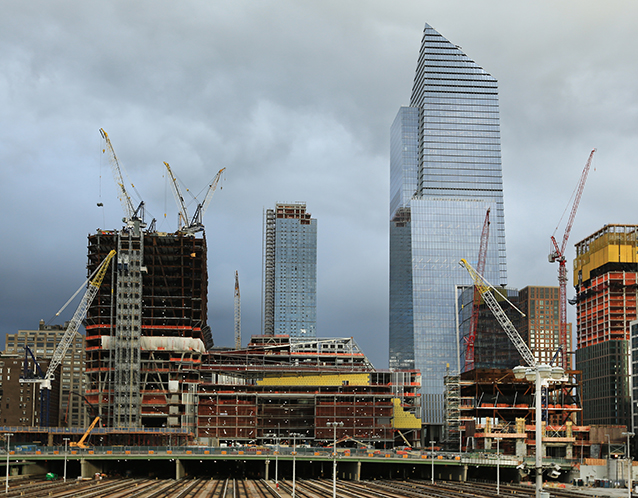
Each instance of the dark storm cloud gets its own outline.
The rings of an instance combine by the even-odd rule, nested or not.
[[[234,270],[240,274],[244,339],[260,330],[262,210],[279,201],[304,200],[319,223],[318,323],[321,336],[354,336],[378,367],[387,366],[389,127],[400,105],[408,105],[423,25],[428,22],[498,79],[500,92],[507,243],[510,285],[556,284],[556,268],[546,262],[549,240],[593,146],[599,148],[571,239],[574,243],[609,222],[633,223],[634,137],[638,112],[634,35],[637,7],[626,2],[481,2],[455,1],[442,3],[361,1],[169,2],[32,2],[7,3],[0,21],[0,162],[4,176],[0,185],[2,334],[36,326],[39,318],[49,319],[85,277],[86,235],[98,228],[118,228],[122,212],[98,131],[102,126],[110,135],[117,154],[161,231],[175,231],[177,214],[162,162],[167,161],[192,193],[199,193],[222,166],[228,169],[205,218],[209,247],[209,318],[217,345],[232,345]]]

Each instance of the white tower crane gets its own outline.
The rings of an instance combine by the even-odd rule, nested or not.
[[[193,216],[189,221],[188,213],[186,207],[179,185],[168,163],[164,162],[170,177],[173,191],[180,213],[180,219],[178,232],[191,235],[197,232],[204,230],[203,217],[215,191],[222,174],[225,170],[225,168],[220,169],[216,175],[211,181],[204,197],[203,202],[199,203]]]
[[[126,189],[119,161],[113,147],[108,135],[101,127],[100,132],[106,143],[103,153],[108,150],[109,154],[109,158],[114,179],[118,187],[118,196],[125,214],[124,222],[129,226],[133,226],[135,221],[139,221],[141,227],[145,227],[144,218],[144,203],[142,200],[136,210],[134,207],[132,201]]]

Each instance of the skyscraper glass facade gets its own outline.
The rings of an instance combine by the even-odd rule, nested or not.
[[[267,210],[265,218],[264,263],[264,335],[288,335],[292,337],[316,337],[316,272],[317,250],[317,220],[307,213],[305,204],[277,204],[274,210]]]
[[[505,285],[507,280],[497,81],[426,23],[409,107],[401,107],[391,129],[390,262],[390,368],[418,368],[423,374],[424,422],[439,425],[443,422],[444,377],[447,366],[458,371],[460,346],[456,328],[457,318],[457,286],[471,285],[471,278],[458,264],[462,257],[475,265],[478,256],[481,232],[487,209],[491,209],[491,224],[484,276],[495,285]]]

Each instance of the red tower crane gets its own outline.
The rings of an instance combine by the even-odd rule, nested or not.
[[[567,274],[565,252],[566,247],[585,184],[594,154],[597,149],[593,149],[590,154],[579,181],[575,194],[570,216],[567,222],[560,249],[554,235],[550,236],[553,247],[553,251],[549,254],[549,262],[552,263],[558,261],[559,265],[558,277],[559,285],[559,347],[562,352],[562,359],[561,366],[567,370],[567,352],[571,350],[571,345],[567,344],[567,305],[566,292]]]
[[[474,289],[472,315],[469,333],[466,346],[465,363],[465,372],[474,368],[474,347],[478,322],[481,295],[478,288],[475,284]],[[482,277],[485,270],[487,247],[489,236],[489,228],[490,222],[489,220],[490,208],[488,208],[486,214],[480,240],[479,254],[478,258],[477,271]]]

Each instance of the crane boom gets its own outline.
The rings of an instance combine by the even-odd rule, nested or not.
[[[474,348],[478,323],[480,299],[480,293],[475,285],[474,292],[472,315],[470,325],[470,329],[466,347],[465,364],[465,372],[474,368]],[[484,275],[488,242],[489,236],[489,228],[490,222],[489,218],[490,212],[490,208],[488,208],[486,214],[481,235],[479,249],[479,253],[477,271],[480,275]]]
[[[235,342],[235,349],[238,350],[241,348],[241,314],[240,293],[238,275],[238,271],[236,271],[235,276],[234,306],[234,316],[235,324],[234,322]]]
[[[54,377],[55,371],[62,361],[70,345],[72,344],[75,334],[78,330],[88,310],[100,287],[105,276],[109,263],[116,253],[116,251],[112,249],[101,264],[94,279],[90,281],[87,289],[76,311],[54,353],[47,369],[41,388],[51,389],[51,381]]]
[[[182,195],[180,190],[179,185],[168,163],[164,162],[169,174],[171,181],[173,193],[179,209],[180,211],[180,220],[179,224],[178,231],[185,227],[189,220],[189,219],[183,196]]]
[[[568,280],[567,273],[565,253],[566,247],[584,188],[584,187],[596,149],[593,149],[590,154],[582,173],[574,197],[574,201],[569,218],[567,222],[560,249],[554,235],[551,236],[551,241],[554,249],[550,254],[548,259],[550,263],[558,261],[559,265],[558,275],[559,287],[559,348],[562,352],[562,357],[561,366],[567,369],[567,357],[566,352],[570,350],[567,338],[567,309],[566,286]]]
[[[490,290],[494,287],[481,275],[463,258],[459,264],[466,269],[472,278],[477,289],[497,320],[519,352],[526,363],[530,366],[536,366],[536,361],[531,351],[518,332]]]
[[[44,426],[48,426],[49,411],[48,409],[52,380],[54,379],[55,371],[62,361],[69,347],[72,343],[75,335],[85,317],[89,307],[94,299],[99,289],[106,274],[107,269],[111,260],[115,256],[116,251],[112,249],[98,268],[93,279],[89,282],[88,287],[84,295],[54,352],[46,372],[42,377],[30,378],[25,377],[20,379],[21,383],[40,383],[41,414],[40,421],[44,422]]]
[[[124,221],[128,224],[132,224],[133,220],[140,220],[143,225],[144,209],[144,201],[141,202],[137,209],[134,209],[132,201],[126,189],[119,161],[113,147],[109,137],[105,130],[100,127],[100,132],[106,143],[106,147],[103,150],[104,153],[108,148],[109,154],[109,158],[114,179],[118,187],[118,197],[122,205],[125,215]]]
[[[188,228],[193,232],[204,230],[203,229],[203,217],[215,191],[222,174],[226,168],[221,168],[211,182],[208,189],[203,202],[198,205]]]

